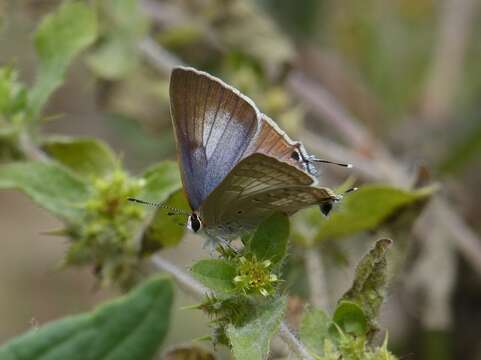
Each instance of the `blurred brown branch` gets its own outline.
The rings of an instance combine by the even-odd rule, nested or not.
[[[326,282],[327,278],[325,272],[322,256],[317,247],[307,248],[304,254],[306,270],[309,283],[310,297],[310,304],[326,311],[331,311],[330,306]]]
[[[421,112],[422,117],[436,123],[441,123],[447,120],[452,113],[452,108],[461,80],[466,51],[471,35],[476,15],[479,10],[481,2],[477,0],[444,0],[440,10],[441,12],[439,21],[438,38],[433,52],[432,61],[425,86],[423,104]]]
[[[377,162],[377,167],[388,181],[401,186],[407,186],[410,182],[411,177],[406,172],[392,157],[382,144],[377,141],[362,124],[354,119],[345,108],[332,97],[328,90],[324,88],[320,85],[308,79],[308,76],[299,71],[295,70],[289,76],[287,82],[289,88],[294,95],[317,115],[319,120],[324,122],[329,126],[357,153],[362,157]]]
[[[181,60],[158,45],[153,39],[149,38],[145,38],[139,45],[139,49],[144,55],[145,60],[155,67],[158,71],[167,76],[169,76],[172,69],[176,66],[184,65]]]

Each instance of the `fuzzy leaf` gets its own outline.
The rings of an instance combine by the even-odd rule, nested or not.
[[[324,341],[329,335],[329,328],[331,324],[331,321],[324,311],[317,309],[307,309],[304,314],[300,324],[299,333],[301,341],[305,344],[310,352],[315,355],[320,356],[324,356]]]
[[[89,195],[89,188],[83,181],[62,167],[53,163],[31,162],[19,162],[0,166],[0,189],[17,189],[25,193],[41,206],[63,219],[67,220],[73,223],[77,222],[81,216],[82,212],[80,205],[86,201]]]
[[[241,326],[236,327],[232,325],[227,326],[227,335],[231,343],[234,356],[236,360],[262,360],[267,359],[271,338],[276,334],[279,329],[281,321],[285,312],[287,301],[285,297],[282,297],[269,304],[262,306],[254,317]]]
[[[289,234],[289,221],[287,215],[280,213],[275,213],[260,224],[256,230],[252,239],[250,242],[250,248],[251,250],[258,260],[269,260],[274,264],[280,262],[286,254]]]
[[[164,247],[177,245],[181,240],[185,232],[185,225],[186,217],[181,215],[180,216],[174,215],[169,216],[165,209],[158,209],[152,221],[147,228],[142,239],[142,252],[146,254],[150,254]],[[168,206],[183,210],[187,212],[189,211],[189,206],[183,190],[181,189],[173,193],[172,193],[164,204]]]
[[[394,212],[402,207],[410,205],[427,198],[435,191],[436,187],[427,187],[414,191],[410,191],[383,185],[368,185],[363,187],[356,192],[347,195],[340,205],[339,209],[334,211],[322,224],[316,238],[317,241],[343,237],[362,231],[370,230],[376,228]]]
[[[42,143],[42,149],[55,159],[81,176],[87,176],[102,177],[114,171],[116,167],[117,161],[114,154],[107,144],[97,139],[83,138],[55,137],[51,137]]]
[[[236,268],[230,263],[224,260],[216,259],[211,259],[207,260],[200,260],[193,265],[191,270],[194,277],[204,284],[207,287],[215,291],[226,292],[230,291],[234,289],[234,282],[233,280],[236,275]]]
[[[146,186],[141,196],[145,200],[155,202],[161,202],[166,200],[168,196],[181,187],[181,182],[177,164],[171,161],[163,161],[148,169],[143,176],[146,181]]]
[[[59,7],[55,12],[45,17],[39,26],[34,37],[35,46],[40,63],[37,80],[32,90],[30,99],[32,114],[37,115],[45,104],[50,96],[62,83],[64,75],[69,65],[77,55],[95,41],[97,34],[97,23],[95,14],[85,3],[78,1],[66,2]]]
[[[0,348],[0,358],[7,360],[114,360],[148,360],[152,359],[167,333],[173,296],[173,288],[170,280],[163,277],[156,277],[147,281],[142,285],[124,297],[102,305],[93,312],[69,317],[53,322],[37,330],[33,330],[11,341]]]
[[[14,119],[7,119],[26,110],[28,101],[27,100],[27,91],[23,84],[18,81],[18,74],[14,69],[8,66],[0,67],[0,130],[3,130],[3,120],[8,120],[12,121]]]
[[[374,333],[377,329],[375,324],[379,309],[384,299],[385,290],[387,278],[387,267],[386,254],[387,250],[392,243],[391,239],[382,239],[377,241],[375,245],[368,254],[364,256],[357,267],[353,284],[350,290],[345,293],[340,302],[348,301],[355,303],[361,307],[362,311],[366,314],[368,322],[368,333]]]
[[[368,321],[367,317],[362,308],[358,305],[356,303],[344,300],[341,300],[338,305],[336,309],[333,317],[333,321],[346,333],[357,336],[361,336],[366,334],[368,330]],[[331,326],[331,332],[337,333],[336,329]]]

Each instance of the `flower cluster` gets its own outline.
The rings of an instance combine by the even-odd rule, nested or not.
[[[234,279],[236,289],[241,291],[245,294],[259,294],[266,297],[273,294],[275,291],[275,284],[279,281],[277,275],[271,272],[272,263],[270,260],[258,261],[255,256],[246,257],[242,256],[238,258],[237,273]]]
[[[145,215],[144,209],[131,203],[126,199],[138,195],[145,185],[145,180],[132,178],[119,169],[106,177],[94,179],[92,193],[87,202],[81,205],[84,210],[84,217],[78,230],[74,230],[74,242],[67,253],[66,262],[75,265],[94,264],[95,271],[103,281],[108,283],[115,281],[128,288],[133,281],[133,273],[138,264],[139,244],[135,235]]]

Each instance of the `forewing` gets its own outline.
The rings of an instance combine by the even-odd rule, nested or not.
[[[302,143],[293,140],[271,119],[266,114],[261,114],[259,130],[255,137],[251,142],[244,155],[246,157],[254,153],[261,153],[270,156],[287,163],[303,171],[307,171],[312,175],[316,175],[317,173],[314,166],[305,159],[307,153]]]
[[[280,211],[290,215],[303,208],[313,205],[335,200],[338,198],[331,189],[317,187],[317,180],[305,172],[284,162],[263,154],[256,153],[251,155],[239,162],[221,183],[208,197],[201,208],[201,217],[207,230],[211,229],[226,233],[237,233],[254,228],[259,223],[274,212]]]
[[[257,131],[260,114],[252,101],[218,79],[206,73],[190,68],[179,67],[174,69],[171,76],[170,88],[171,111],[174,130],[177,142],[177,149],[183,184],[192,209],[198,209],[202,203],[212,191],[227,175],[243,155]]]

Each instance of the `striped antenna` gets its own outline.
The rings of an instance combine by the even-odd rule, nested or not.
[[[175,215],[190,216],[190,213],[184,211],[173,207],[168,206],[162,203],[157,203],[149,202],[142,200],[134,198],[128,198],[128,201],[134,202],[152,207],[164,209],[169,210],[168,215],[171,216]]]

